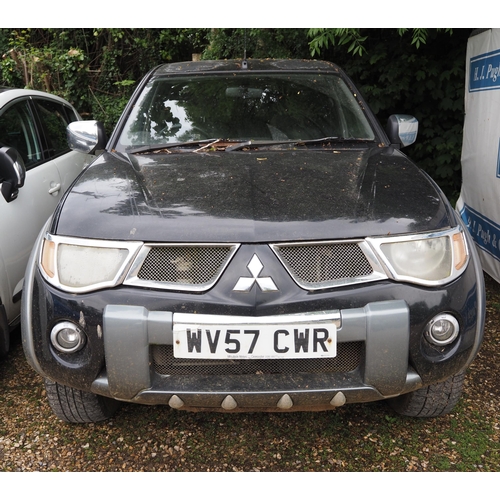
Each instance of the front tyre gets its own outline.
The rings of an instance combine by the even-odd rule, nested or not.
[[[431,385],[389,400],[389,403],[394,410],[401,415],[413,417],[437,417],[451,412],[460,399],[462,393],[465,376],[465,371],[463,371],[439,383]]]
[[[90,423],[102,421],[107,419],[114,415],[120,405],[118,401],[98,395],[68,387],[45,378],[45,386],[49,405],[56,416],[63,421],[70,423]]]

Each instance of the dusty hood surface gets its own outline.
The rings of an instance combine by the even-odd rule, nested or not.
[[[53,231],[60,235],[107,239],[177,242],[266,242],[337,239],[425,231],[443,228],[450,225],[449,209],[431,181],[402,154],[395,149],[375,147],[343,150],[271,151],[164,154],[127,156],[105,153],[80,176],[57,211]]]

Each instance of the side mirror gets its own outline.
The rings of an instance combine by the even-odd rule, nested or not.
[[[17,150],[11,147],[2,147],[0,150],[0,172],[1,192],[3,196],[8,203],[16,199],[18,195],[19,190],[24,184],[26,173],[25,165],[20,155]]]
[[[396,114],[390,116],[387,123],[386,131],[392,144],[401,148],[413,144],[416,140],[418,129],[418,120],[414,117],[410,115],[404,115]]]
[[[97,121],[90,120],[88,121],[78,121],[70,123],[67,127],[67,138],[70,149],[87,154],[95,154],[96,150],[101,150],[105,148],[107,141],[106,135],[103,124]]]

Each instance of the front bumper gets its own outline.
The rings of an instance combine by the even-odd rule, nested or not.
[[[38,274],[34,282],[30,336],[26,335],[28,329],[23,325],[24,348],[29,362],[42,376],[63,384],[119,400],[145,404],[169,404],[175,408],[197,410],[266,411],[327,409],[344,404],[374,401],[396,396],[445,379],[467,366],[476,349],[475,294],[469,294],[465,302],[457,294],[441,292],[441,299],[430,309],[409,300],[391,298],[401,285],[373,285],[372,295],[385,296],[387,300],[369,302],[359,307],[345,307],[329,312],[337,316],[337,348],[340,353],[343,345],[360,345],[360,362],[348,371],[308,372],[300,369],[291,373],[223,373],[209,374],[202,372],[171,374],[155,370],[154,349],[172,346],[173,338],[172,330],[177,312],[160,310],[159,303],[145,297],[141,305],[126,305],[137,301],[136,290],[108,291],[108,297],[98,293],[78,299],[50,289]],[[423,329],[429,317],[441,311],[443,295],[454,297],[447,305],[453,309],[461,304],[462,313],[469,311],[468,323],[461,321],[461,336],[447,349],[429,349],[423,338]],[[52,326],[63,319],[82,325],[87,335],[87,346],[75,355],[65,355],[55,351],[48,340]],[[354,301],[344,290],[344,301],[337,301],[341,306]],[[193,309],[189,304],[175,304],[174,310]],[[357,300],[362,303],[365,298],[358,290]],[[314,311],[325,304],[309,304]],[[285,314],[293,314],[293,305]]]
[[[420,377],[413,371],[408,371],[409,325],[409,310],[405,302],[397,300],[370,304],[363,307],[339,312],[338,343],[353,342],[364,342],[366,354],[362,367],[347,374],[331,373],[312,374],[296,373],[292,377],[281,374],[220,375],[200,377],[192,375],[162,376],[152,372],[150,364],[150,345],[172,345],[172,327],[176,315],[169,312],[149,311],[145,307],[114,305],[106,307],[104,314],[104,345],[107,371],[93,382],[92,391],[112,398],[149,404],[170,404],[175,407],[223,409],[229,398],[235,409],[279,409],[284,397],[293,408],[337,406],[346,402],[357,402],[381,399],[399,394],[415,388],[422,384]]]

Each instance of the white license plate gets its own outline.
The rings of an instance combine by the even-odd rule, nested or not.
[[[178,323],[174,322],[173,329],[174,351],[174,357],[178,358],[221,359],[270,359],[311,358],[331,358],[336,356],[336,325],[332,323],[320,323],[316,322],[306,323],[263,324],[223,325],[196,323]]]

